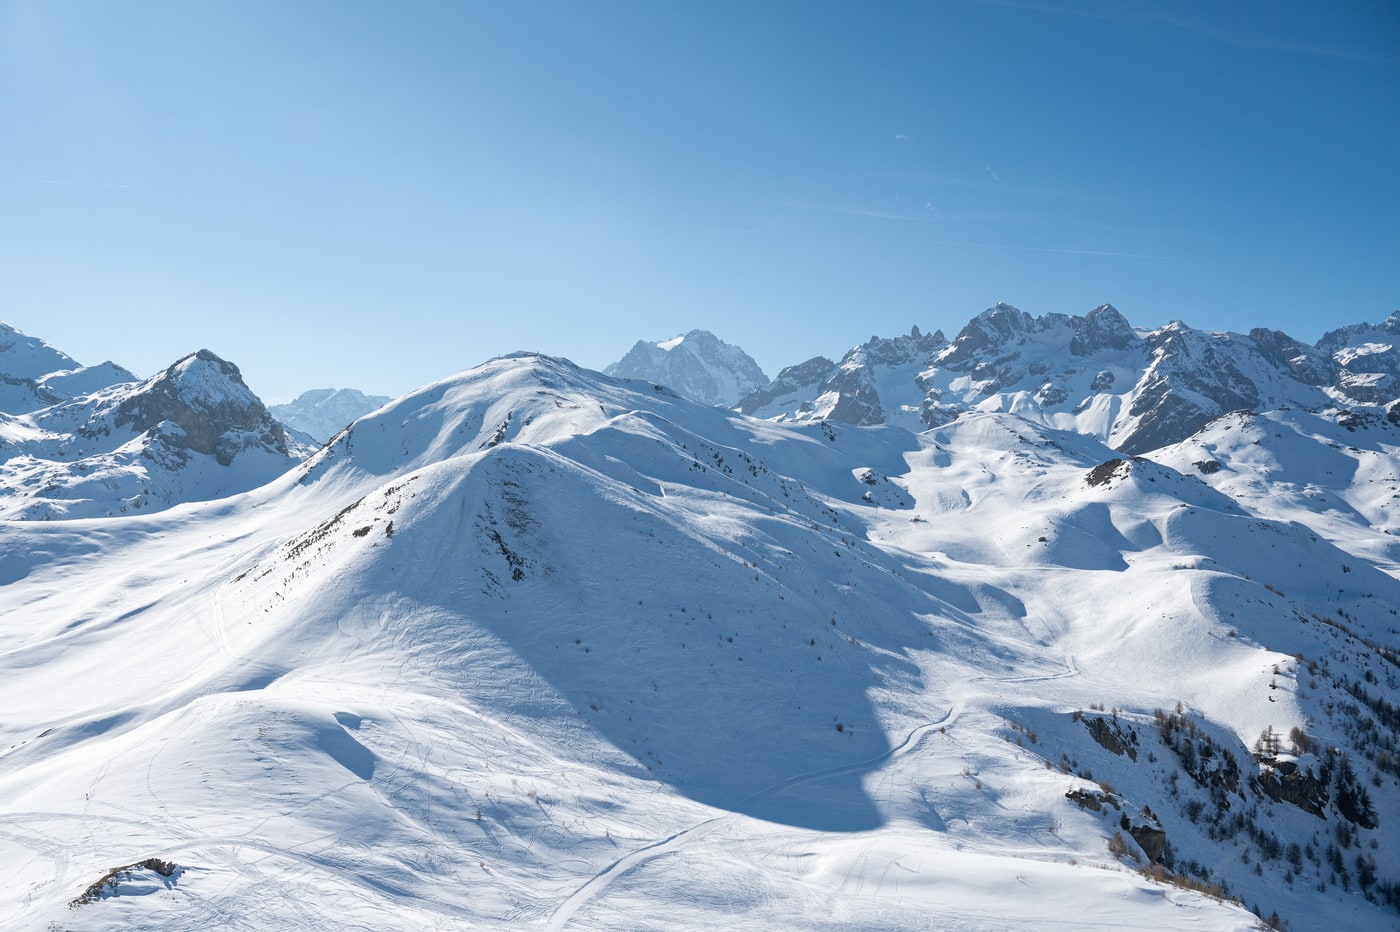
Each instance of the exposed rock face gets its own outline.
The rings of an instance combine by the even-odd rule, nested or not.
[[[871,425],[885,423],[887,416],[878,391],[877,378],[879,371],[905,366],[922,366],[931,355],[947,345],[947,341],[940,330],[924,335],[916,325],[908,335],[887,339],[872,336],[869,341],[850,350],[843,358],[837,370],[822,383],[816,405],[817,412],[823,417],[859,425]]]
[[[1151,862],[1159,862],[1165,849],[1166,839],[1166,832],[1158,825],[1139,823],[1130,826],[1129,832]]]
[[[1249,333],[1250,338],[1256,345],[1264,358],[1290,373],[1298,381],[1311,385],[1328,385],[1335,378],[1336,366],[1328,355],[1311,346],[1300,343],[1283,331],[1254,328]]]
[[[970,321],[938,359],[940,365],[960,371],[969,369],[976,356],[989,350],[1003,347],[1012,342],[1014,338],[1035,329],[1036,321],[1027,314],[1010,305],[998,302],[995,306],[981,313]]]
[[[269,410],[280,422],[321,442],[325,442],[349,424],[392,400],[388,396],[366,395],[355,389],[345,388],[341,389],[327,388],[304,392],[290,403],[270,406]]]
[[[1152,334],[1147,341],[1155,358],[1139,384],[1139,390],[1127,414],[1137,422],[1114,446],[1126,453],[1136,455],[1186,438],[1220,415],[1237,410],[1252,410],[1261,402],[1257,386],[1239,370],[1233,359],[1204,334],[1177,322]]]
[[[948,342],[940,330],[926,335],[915,325],[907,335],[891,338],[872,337],[868,341],[849,350],[837,364],[820,356],[785,370],[765,389],[751,393],[740,406],[741,412],[762,416],[811,421],[828,419],[859,425],[885,424],[893,412],[880,395],[880,381],[903,369],[907,370],[903,377],[913,387],[919,370],[926,366],[932,355],[946,347]],[[902,415],[906,423],[920,426],[920,408],[911,404],[904,407]]]
[[[282,455],[288,455],[287,439],[283,427],[272,418],[263,404],[246,386],[237,367],[207,350],[200,350],[179,360],[161,373],[142,384],[142,389],[119,402],[111,416],[112,425],[141,433],[152,430],[163,422],[168,422],[181,429],[177,446],[199,453],[213,455],[221,466],[229,465],[237,453],[251,445],[258,445]]]
[[[1258,779],[1260,789],[1272,799],[1289,803],[1313,815],[1324,818],[1329,799],[1327,783],[1310,772],[1302,772],[1293,761],[1279,761],[1263,768]]]
[[[1086,474],[1086,484],[1091,487],[1107,485],[1117,478],[1125,477],[1131,472],[1131,464],[1120,458],[1114,458],[1097,465]]]
[[[30,413],[18,420],[17,440],[1,459],[0,516],[8,518],[51,519],[102,516],[162,509],[178,503],[223,497],[261,485],[295,465],[311,450],[289,436],[242,380],[237,367],[204,349],[184,357],[148,380],[122,383]]]
[[[818,404],[828,418],[857,425],[870,425],[884,423],[884,416],[872,374],[866,366],[843,366],[821,386],[826,390],[818,398]]]
[[[817,356],[802,363],[784,368],[768,386],[752,390],[741,402],[738,407],[742,413],[753,415],[765,407],[780,402],[784,397],[806,392],[814,396],[818,394],[817,387],[837,370],[837,363],[825,357]]]
[[[607,375],[624,378],[643,379],[666,385],[682,396],[706,404],[728,406],[736,405],[752,391],[768,385],[769,381],[756,362],[737,346],[725,343],[708,331],[694,330],[681,337],[661,342],[638,341],[624,357],[604,370]]]
[[[1133,761],[1137,761],[1137,751],[1136,746],[1138,742],[1136,732],[1129,728],[1125,730],[1117,721],[1110,721],[1101,717],[1091,717],[1083,719],[1090,734],[1098,744],[1116,755],[1129,757]]]
[[[1127,321],[1112,305],[1104,304],[1087,314],[1076,328],[1070,343],[1070,352],[1076,356],[1088,356],[1111,350],[1124,350],[1140,341]]]
[[[1381,405],[1397,400],[1400,390],[1400,310],[1379,325],[1359,324],[1328,331],[1318,342],[1316,349],[1329,358],[1334,367],[1333,388],[1347,401],[1360,404]]]

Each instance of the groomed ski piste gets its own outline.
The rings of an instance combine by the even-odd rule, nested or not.
[[[1375,891],[1400,871],[1386,834],[1400,821],[1396,779],[1359,753],[1351,757],[1375,819],[1343,817],[1335,788],[1320,815],[1254,790],[1260,735],[1306,734],[1309,747],[1274,749],[1268,761],[1321,768],[1329,745],[1358,748],[1348,685],[1392,698],[1399,586],[1380,482],[1396,483],[1396,449],[1379,428],[1339,449],[1318,440],[1270,465],[1268,449],[1321,427],[1243,440],[1224,426],[1143,459],[1009,413],[974,411],[936,430],[765,421],[685,401],[658,385],[609,378],[548,357],[518,353],[425,387],[362,418],[280,478],[237,496],[122,517],[0,523],[0,918],[13,929],[646,929],[1252,929],[1273,912],[1294,928],[1394,929],[1397,915]],[[1319,502],[1309,499],[1309,456],[1358,465]],[[1341,876],[1326,853],[1346,833]],[[1223,466],[1204,473],[1198,447]],[[1312,852],[1292,865],[1289,843]]]

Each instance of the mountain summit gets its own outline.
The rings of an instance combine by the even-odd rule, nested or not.
[[[205,349],[186,356],[146,380],[121,382],[5,420],[0,436],[0,517],[42,519],[91,517],[160,510],[179,503],[223,497],[259,486],[287,470],[310,452],[292,440],[243,381],[238,367]]]
[[[327,441],[343,428],[360,417],[371,412],[392,400],[389,396],[366,395],[356,389],[346,388],[327,388],[307,391],[288,403],[270,406],[269,411],[282,423],[321,442]]]
[[[658,342],[638,341],[624,357],[606,368],[604,374],[623,378],[642,379],[665,385],[685,397],[708,405],[733,406],[754,389],[767,386],[770,382],[757,363],[739,347],[722,341],[706,330],[693,330],[684,335]]]

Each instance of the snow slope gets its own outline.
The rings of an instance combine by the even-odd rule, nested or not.
[[[1173,462],[1124,459],[1099,440],[998,411],[968,414],[932,431],[759,420],[690,402],[655,384],[612,379],[559,360],[520,353],[431,384],[360,419],[308,460],[259,489],[153,514],[58,522],[0,522],[0,860],[8,869],[0,909],[23,927],[536,928],[1255,928],[1251,912],[1191,887],[1212,887],[1302,927],[1393,928],[1397,855],[1375,845],[1400,818],[1400,794],[1384,748],[1396,731],[1378,700],[1395,692],[1393,646],[1400,582],[1338,525],[1324,535]],[[111,867],[173,861],[172,879],[133,867],[133,881],[92,902],[68,905]],[[1297,728],[1307,747],[1258,743]],[[1307,772],[1327,772],[1322,804]]]
[[[628,353],[604,370],[606,374],[623,378],[642,379],[666,385],[687,398],[709,405],[733,406],[754,388],[768,384],[768,380],[756,362],[738,347],[721,341],[707,330],[693,330],[688,333],[668,340],[656,342],[638,341]]]
[[[22,414],[123,382],[135,381],[135,375],[111,362],[89,367],[82,366],[70,357],[41,340],[27,335],[10,325],[0,322],[0,413],[14,415]]]

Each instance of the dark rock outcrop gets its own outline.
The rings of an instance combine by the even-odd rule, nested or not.
[[[1070,352],[1076,356],[1087,356],[1111,350],[1121,351],[1128,348],[1139,341],[1130,324],[1112,305],[1104,304],[1087,314],[1076,328],[1070,344]]]
[[[838,364],[826,357],[816,356],[802,363],[784,368],[768,386],[752,390],[737,406],[742,413],[752,415],[781,398],[805,391],[816,394],[816,387],[833,374]]]
[[[261,401],[246,387],[237,366],[204,349],[180,359],[118,404],[110,420],[115,427],[125,427],[136,433],[148,432],[167,422],[179,428],[180,434],[174,442],[179,448],[213,456],[221,465],[228,466],[239,451],[254,443],[281,455],[288,455],[287,437],[281,425],[273,419]]]

